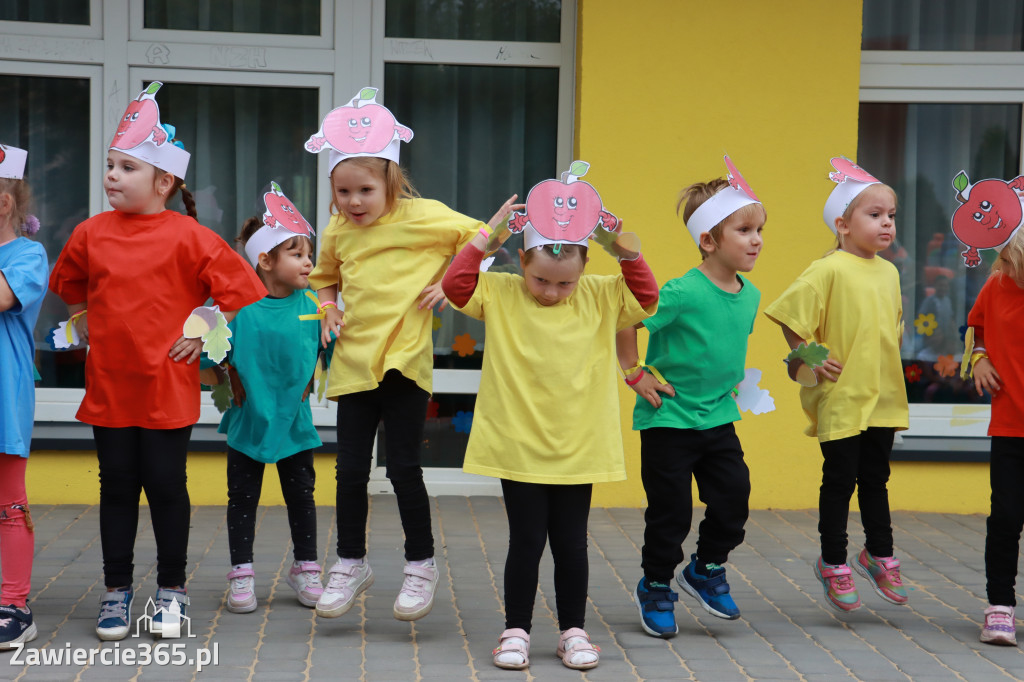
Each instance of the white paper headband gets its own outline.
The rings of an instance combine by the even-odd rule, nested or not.
[[[826,201],[823,212],[823,220],[832,232],[836,233],[835,220],[843,215],[849,205],[860,193],[873,184],[881,184],[876,178],[847,158],[842,156],[832,158],[830,162],[835,171],[829,174],[829,179],[837,183]]]
[[[175,128],[168,124],[161,124],[160,113],[155,97],[163,83],[154,80],[139,96],[128,105],[111,142],[109,148],[122,152],[180,178],[184,178],[191,157],[181,142],[174,139]]]
[[[729,186],[723,188],[699,206],[693,213],[685,224],[693,239],[699,246],[701,234],[709,232],[717,225],[741,208],[754,203],[761,204],[755,194],[729,157],[725,155],[724,160],[728,170],[728,176]]]
[[[22,149],[0,144],[0,178],[23,179],[27,156],[27,152]]]

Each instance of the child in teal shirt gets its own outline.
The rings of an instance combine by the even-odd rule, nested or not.
[[[641,434],[641,475],[648,501],[642,561],[644,574],[634,593],[644,631],[653,636],[667,638],[678,633],[673,610],[677,595],[670,585],[675,569],[684,559],[682,544],[689,532],[692,514],[691,480],[696,479],[701,499],[708,506],[700,526],[696,552],[676,581],[711,614],[731,620],[740,617],[722,567],[730,551],[742,542],[748,513],[749,473],[732,423],[741,417],[732,391],[744,378],[747,344],[761,296],[756,288],[738,272],[750,272],[761,249],[765,210],[727,158],[731,178],[693,184],[682,191],[679,206],[686,205],[682,216],[703,257],[701,265],[662,286],[658,313],[638,325],[617,334],[618,357],[628,384],[638,393],[633,428]],[[636,331],[642,325],[651,333],[645,363],[639,363]]]

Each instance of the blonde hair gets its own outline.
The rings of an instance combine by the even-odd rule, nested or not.
[[[860,192],[848,205],[842,214],[841,217],[844,222],[848,222],[852,216],[853,212],[865,195],[874,185],[871,185]],[[836,240],[834,246],[823,255],[827,256],[834,252],[843,248],[842,241],[842,236],[836,229]],[[898,195],[892,187],[884,183],[877,183],[878,187],[888,190],[891,194],[895,205],[898,206]]]
[[[0,178],[0,195],[9,194],[13,201],[13,207],[7,222],[14,227],[15,236],[23,234],[22,228],[25,224],[32,199],[31,191],[27,182],[22,179]]]
[[[1005,276],[1014,280],[1018,287],[1024,289],[1024,230],[1017,230],[1001,250],[998,257],[992,266],[992,275]]]
[[[680,209],[683,208],[682,217],[687,224],[692,215],[701,205],[730,184],[725,178],[716,178],[705,183],[701,182],[692,184],[681,191],[677,202],[676,213],[680,215]],[[725,222],[732,214],[739,213],[745,217],[760,209],[764,218],[768,217],[762,204],[749,204],[738,209],[714,226],[708,233],[713,243],[717,245],[722,233],[722,229]],[[709,254],[698,244],[698,248],[703,261],[707,258]]]
[[[343,163],[351,164],[373,173],[383,180],[385,193],[385,203],[384,214],[389,214],[399,200],[419,197],[418,193],[412,185],[402,167],[398,164],[390,160],[377,157],[352,157],[343,160],[336,165],[335,170]],[[332,215],[342,215],[332,189],[330,209]],[[330,173],[333,177],[334,168]]]
[[[588,251],[588,247],[578,244],[561,244],[556,246],[560,247],[556,252],[554,244],[545,244],[524,251],[523,258],[525,264],[531,263],[536,255],[542,252],[547,255],[550,259],[558,261],[567,260],[574,256],[578,255],[582,267],[585,266]]]

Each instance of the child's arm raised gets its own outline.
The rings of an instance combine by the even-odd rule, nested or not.
[[[622,370],[626,374],[625,379],[626,384],[645,399],[655,408],[660,407],[662,402],[660,393],[664,393],[671,397],[675,395],[674,387],[667,383],[661,384],[652,373],[645,371],[639,360],[639,355],[637,341],[637,330],[644,325],[639,323],[635,326],[619,331],[616,335],[616,349],[618,361]]]
[[[480,268],[489,235],[481,228],[480,232],[456,255],[440,283],[444,296],[459,308],[463,307],[468,303],[476,289]],[[526,204],[513,204],[518,194],[513,194],[499,209],[497,213],[487,223],[492,230],[505,219],[511,211],[524,209]]]
[[[826,378],[831,381],[835,382],[839,376],[842,370],[842,365],[830,357],[821,365],[812,369],[819,382]],[[795,349],[802,343],[807,343],[804,339],[785,324],[780,324],[787,343],[791,349]],[[796,370],[804,363],[800,360],[795,360],[788,363],[788,372],[791,379],[796,380]]]

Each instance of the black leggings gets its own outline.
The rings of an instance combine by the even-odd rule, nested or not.
[[[505,629],[518,628],[530,633],[535,599],[538,589],[539,561],[549,538],[554,567],[555,603],[560,631],[584,627],[589,571],[587,551],[587,528],[593,484],[561,485],[526,483],[500,479],[509,523],[509,546],[504,575]]]
[[[266,464],[229,447],[227,457],[228,504],[227,509],[228,532],[231,561],[233,565],[252,562],[257,507],[259,503]],[[307,450],[279,460],[276,464],[282,492],[286,505],[295,561],[316,561],[318,557],[316,545],[316,510],[313,495],[315,480],[312,450]]]
[[[386,472],[394,490],[405,537],[405,557],[407,561],[417,561],[434,557],[429,498],[423,480],[420,455],[429,394],[396,370],[389,370],[377,388],[338,397],[337,437],[338,451],[336,470],[337,486],[338,541],[338,557],[357,559],[366,556],[366,528],[368,509],[367,487],[370,474],[373,445],[379,423],[383,420],[385,436]]]
[[[991,488],[991,513],[987,520],[987,531],[985,547],[986,588],[989,604],[1015,607],[1015,582],[1017,574],[1020,536],[1024,525],[1024,496],[1021,492],[1024,481],[1024,438],[995,436],[991,440],[990,478]]]
[[[165,430],[136,427],[114,428],[93,426],[99,464],[100,492],[100,529],[104,566],[105,585],[109,588],[133,585],[134,547],[138,525],[140,493],[144,489],[149,505],[157,551],[157,585],[165,588],[185,585],[190,516],[190,502],[186,484],[186,457],[192,426]]]
[[[819,444],[823,454],[823,475],[819,498],[819,530],[823,562],[836,565],[847,563],[847,528],[850,500],[856,487],[865,535],[865,549],[876,557],[889,557],[893,555],[893,537],[887,487],[890,471],[889,461],[894,438],[894,428],[871,427],[855,436]]]

